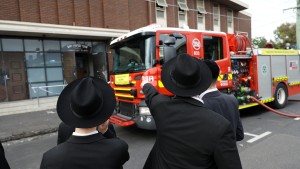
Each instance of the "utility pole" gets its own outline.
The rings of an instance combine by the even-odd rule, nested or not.
[[[296,17],[296,38],[297,48],[299,51],[300,47],[300,11],[299,13],[300,9],[299,8],[300,4],[300,0],[297,0],[297,4],[296,13],[297,14]]]
[[[297,48],[299,51],[300,47],[300,0],[297,0],[297,6],[295,7],[284,9],[283,8],[283,12],[287,10],[292,10],[290,9],[295,10],[296,10],[296,38]]]

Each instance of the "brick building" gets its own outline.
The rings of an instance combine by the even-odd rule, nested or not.
[[[63,84],[70,82],[75,79],[88,75],[95,76],[99,76],[99,72],[104,72],[107,77],[111,66],[111,60],[109,46],[110,40],[132,30],[154,23],[158,23],[164,26],[175,27],[189,26],[189,28],[198,29],[219,31],[231,33],[238,31],[247,32],[251,38],[251,15],[242,11],[248,8],[248,5],[238,0],[0,0],[1,5],[0,14],[0,101],[9,101],[57,95],[61,92]]]

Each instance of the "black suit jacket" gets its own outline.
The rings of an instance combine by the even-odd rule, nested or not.
[[[76,129],[67,125],[63,122],[61,122],[58,128],[58,134],[57,145],[62,143],[66,141],[72,134],[75,130]],[[114,138],[116,137],[116,133],[114,127],[111,123],[110,124],[109,122],[108,129],[103,135],[104,137],[109,138]]]
[[[111,138],[109,139],[105,137],[100,133],[88,136],[72,136],[65,142],[55,147],[44,153],[40,168],[43,169],[121,169],[124,163],[129,160],[128,145],[123,140],[116,138]]]
[[[4,149],[0,141],[0,169],[10,169],[9,165],[5,157]]]
[[[197,168],[214,169],[242,169],[241,164],[234,136],[229,121],[220,115],[206,108],[204,108],[202,103],[192,98],[174,97],[170,97],[159,94],[155,88],[150,84],[145,84],[143,90],[146,96],[146,102],[156,123],[157,131],[157,136],[156,141],[152,149],[144,166],[144,169],[193,169]]]
[[[205,94],[202,99],[204,103],[204,106],[214,111],[223,116],[228,120],[230,121],[233,130],[237,141],[243,140],[244,136],[244,133],[242,123],[241,124],[239,109],[238,110],[239,105],[237,99],[234,97],[236,96],[224,94],[219,91],[214,91]]]

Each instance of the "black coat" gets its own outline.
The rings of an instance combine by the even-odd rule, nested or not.
[[[58,134],[57,145],[62,143],[66,141],[72,134],[75,130],[76,129],[67,125],[63,122],[61,122],[58,128]],[[105,136],[107,138],[114,138],[116,137],[116,133],[114,127],[111,123],[109,123],[108,128],[108,130],[102,135]]]
[[[0,141],[0,169],[10,169],[9,165],[5,157],[5,155],[3,147]]]
[[[244,136],[244,133],[242,123],[241,124],[239,109],[238,110],[239,105],[237,99],[234,97],[236,96],[224,94],[219,91],[214,91],[205,94],[202,99],[204,103],[204,106],[216,112],[225,117],[225,118],[231,122],[231,125],[235,134],[237,142],[238,141],[243,140]]]
[[[72,136],[65,142],[55,147],[44,153],[40,168],[43,169],[122,169],[123,164],[129,159],[128,147],[127,143],[120,139],[116,138],[111,138],[109,139],[105,137],[100,133],[88,136]]]
[[[174,97],[170,97],[159,94],[155,88],[150,84],[145,84],[143,90],[146,96],[146,102],[156,123],[157,131],[157,136],[156,141],[144,166],[144,169],[193,169],[197,168],[214,169],[242,169],[234,135],[229,121],[220,115],[206,108],[204,108],[202,103],[192,98]]]

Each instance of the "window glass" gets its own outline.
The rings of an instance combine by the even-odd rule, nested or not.
[[[106,47],[104,43],[102,42],[93,42],[92,45],[92,53],[97,54],[101,52],[106,52]]]
[[[4,39],[6,38],[2,39],[3,51],[24,51],[23,48],[23,43],[22,39]]]
[[[173,45],[176,49],[176,55],[182,54],[183,53],[187,53],[186,38],[184,35],[183,38],[180,39],[176,39],[175,45]],[[166,38],[170,37],[170,35],[168,34],[161,34],[160,37],[160,43],[163,44],[163,42],[164,42]],[[163,55],[163,48],[160,48],[160,54],[161,60],[164,56]]]
[[[44,83],[34,83],[36,84],[31,84],[31,86],[30,90],[29,91],[30,98],[44,97],[48,95],[47,94],[45,90],[43,89],[46,89],[42,86],[46,86],[46,84]],[[37,88],[35,88],[33,89],[32,87],[43,87],[41,89]]]
[[[42,42],[42,40],[34,39],[25,39],[24,41],[25,47],[25,51],[37,51],[35,52],[43,51]]]
[[[50,81],[61,81],[63,80],[63,76],[62,69],[61,67],[57,68],[46,68],[47,80]]]
[[[44,40],[44,48],[45,48],[44,50],[48,52],[55,52],[60,51],[60,44],[58,40]]]
[[[73,46],[75,43],[76,45],[76,41],[61,41],[61,49],[63,52],[68,51],[74,51]]]
[[[46,80],[45,77],[45,69],[43,68],[28,68],[27,70],[28,82],[32,83],[33,82],[44,82]]]
[[[47,86],[48,96],[55,96],[60,94],[64,87],[63,84],[64,86],[63,82],[52,82],[47,84],[48,88]]]
[[[45,53],[46,66],[62,66],[61,57],[61,53]]]
[[[223,59],[223,44],[222,37],[204,36],[204,59],[217,60]]]
[[[28,67],[43,67],[44,65],[44,58],[42,54],[43,53],[25,53],[26,65]]]

